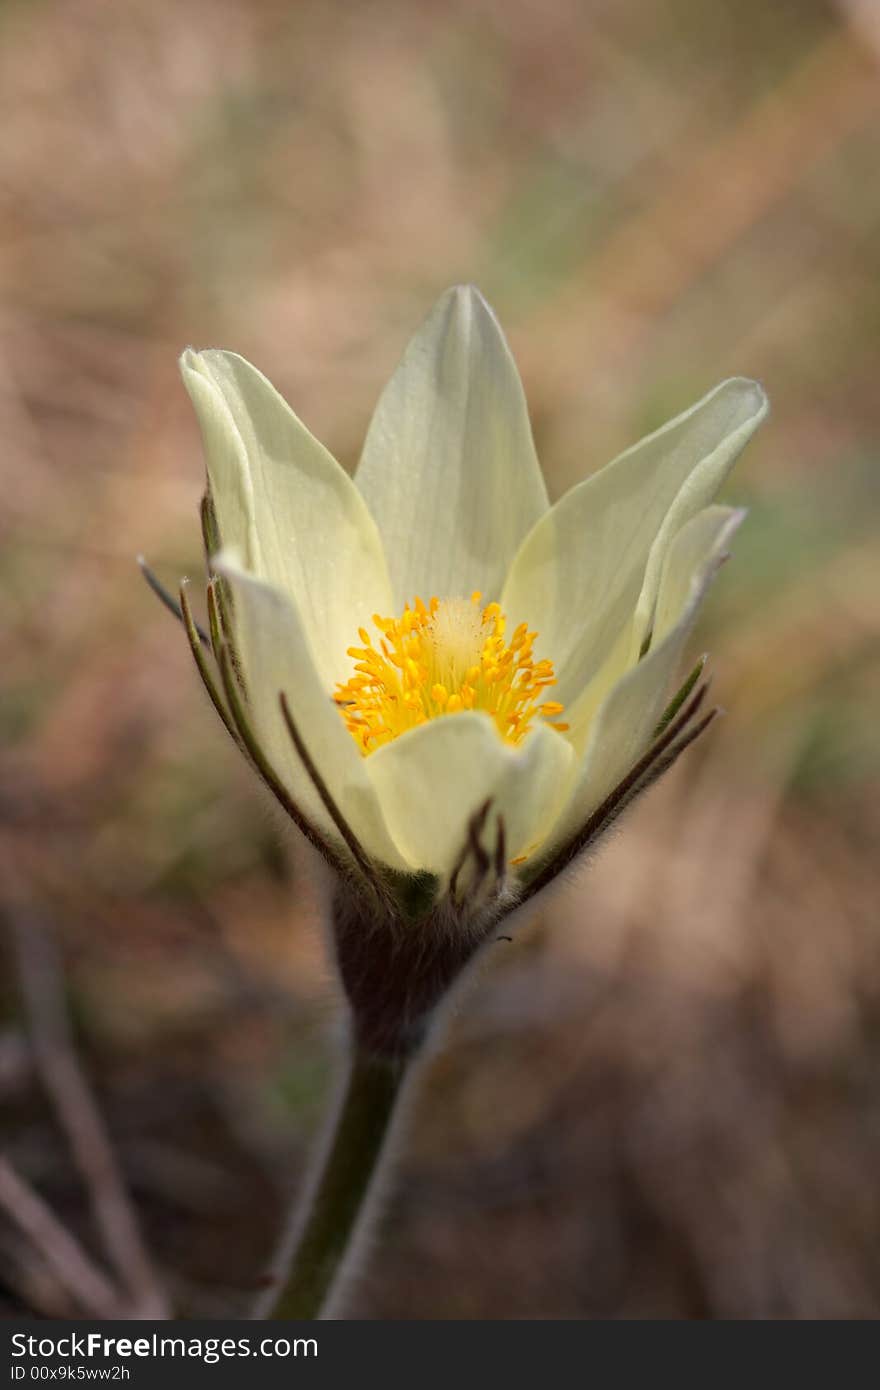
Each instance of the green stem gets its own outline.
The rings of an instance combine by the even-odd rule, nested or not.
[[[285,1285],[272,1314],[274,1318],[307,1320],[318,1317],[327,1300],[376,1176],[395,1108],[408,1067],[408,1061],[377,1058],[355,1051],[328,1143],[308,1202]]]

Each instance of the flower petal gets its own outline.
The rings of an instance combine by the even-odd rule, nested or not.
[[[650,552],[641,591],[637,605],[633,636],[635,659],[654,621],[653,641],[658,639],[658,621],[654,613],[665,562],[671,546],[688,521],[711,503],[742,450],[768,414],[769,402],[760,384],[743,378],[736,378],[723,383],[705,401],[703,405],[716,398],[716,409],[729,411],[728,423],[723,425],[723,416],[716,415],[714,422],[703,421],[707,445],[724,429],[724,435],[710,452],[686,476],[663,520]],[[699,403],[689,414],[700,411]]]
[[[255,734],[273,770],[304,813],[338,844],[339,836],[295,750],[282,716],[278,695],[283,692],[313,760],[349,825],[371,858],[396,867],[405,867],[387,832],[378,799],[365,771],[365,764],[316,670],[303,621],[295,605],[285,593],[245,572],[226,551],[215,559],[216,570],[227,578],[232,587],[235,648],[247,691],[248,709]]]
[[[509,858],[517,857],[542,838],[565,794],[573,755],[568,741],[547,725],[538,725],[518,748],[502,742],[489,715],[473,712],[462,712],[425,723],[380,748],[366,760],[369,775],[378,792],[390,832],[411,867],[440,874],[449,873],[464,843],[468,821],[488,797],[492,799],[489,827],[499,813],[504,816]],[[488,845],[494,835],[490,829],[485,838]]]
[[[356,637],[358,627],[376,611],[387,613],[391,590],[378,530],[352,480],[321,444],[308,431],[265,377],[240,356],[223,351],[189,352],[181,357],[181,372],[196,409],[202,431],[212,495],[223,545],[238,550],[247,569],[292,596],[306,628],[312,653],[328,691],[352,669],[346,650]]]
[[[670,686],[700,604],[736,530],[746,513],[742,510],[715,506],[704,509],[681,529],[669,549],[660,578],[654,643],[646,656],[619,679],[607,695],[593,721],[569,805],[552,831],[554,841],[561,841],[575,832],[645,751],[668,699]]]
[[[510,563],[523,537],[548,507],[546,491],[534,448],[523,390],[512,356],[492,311],[473,287],[456,287],[442,296],[408,347],[375,410],[355,480],[380,528],[391,574],[396,612],[416,596],[453,597],[479,589],[487,599],[497,598]]]
[[[539,631],[536,654],[553,660],[557,675],[556,697],[568,706],[594,677],[630,622],[638,604],[638,632],[634,623],[626,640],[625,664],[636,657],[652,613],[660,570],[672,536],[713,497],[744,446],[767,412],[766,398],[760,386],[742,378],[724,382],[692,408],[615,459],[612,463],[565,494],[533,529],[517,553],[500,602],[512,625],[524,620]]]

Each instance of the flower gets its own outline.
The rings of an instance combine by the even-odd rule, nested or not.
[[[353,480],[305,427],[264,376],[240,356],[225,351],[183,352],[180,368],[201,428],[209,478],[201,512],[209,575],[207,632],[197,626],[184,585],[177,605],[145,566],[147,580],[184,622],[200,675],[228,731],[285,810],[336,871],[333,916],[335,954],[361,1046],[377,1056],[402,1057],[419,1044],[437,1002],[501,919],[544,888],[700,735],[716,711],[703,712],[702,659],[676,690],[675,674],[702,599],[745,513],[713,502],[736,458],[768,411],[762,387],[741,377],[724,381],[696,404],[549,505],[516,366],[495,317],[476,289],[459,287],[442,296],[410,344],[378,403]]]
[[[665,715],[671,685],[700,603],[744,513],[712,502],[728,471],[768,410],[764,391],[751,380],[733,378],[549,505],[518,374],[500,326],[478,291],[459,287],[444,294],[414,337],[377,405],[353,480],[307,429],[263,375],[241,357],[225,351],[184,352],[180,367],[201,427],[209,477],[204,516],[212,579],[209,591],[212,639],[225,679],[212,693],[232,733],[303,828],[340,868],[381,880],[429,876],[435,897],[460,874],[470,846],[472,878],[487,857],[514,900],[583,846],[584,829],[616,794],[615,812],[688,741],[695,728],[694,676]],[[197,639],[194,646],[204,675],[209,661]]]

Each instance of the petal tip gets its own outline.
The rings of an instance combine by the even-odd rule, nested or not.
[[[450,287],[441,298],[449,298],[464,303],[477,301],[485,304],[485,300],[478,287],[473,282],[459,282]]]
[[[734,376],[723,381],[717,389],[740,395],[745,406],[750,409],[749,418],[756,423],[760,423],[769,412],[769,399],[763,385],[755,379],[744,376]]]
[[[460,283],[452,286],[441,295],[436,304],[436,309],[464,318],[469,318],[480,315],[489,318],[493,324],[497,324],[497,317],[480,289],[474,283]]]
[[[748,515],[748,508],[744,506],[724,508],[728,513],[726,522],[722,526],[719,538],[719,544],[725,544],[731,540]]]
[[[181,353],[178,359],[179,368],[182,374],[189,372],[198,371],[201,354],[198,350],[191,346],[187,346]]]
[[[237,579],[242,577],[254,580],[257,576],[251,574],[247,571],[242,553],[238,547],[230,545],[225,545],[212,558],[211,565],[213,570],[229,579]]]

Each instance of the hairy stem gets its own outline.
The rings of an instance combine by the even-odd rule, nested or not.
[[[319,1317],[328,1300],[356,1230],[366,1214],[394,1113],[408,1067],[407,1059],[374,1057],[355,1048],[341,1099],[311,1191],[305,1203],[290,1268],[272,1314],[273,1318],[310,1320]]]

